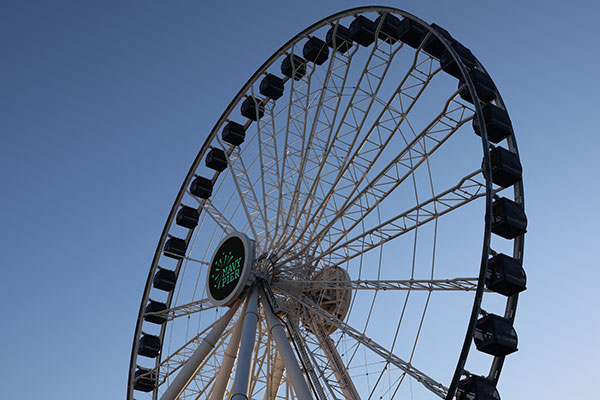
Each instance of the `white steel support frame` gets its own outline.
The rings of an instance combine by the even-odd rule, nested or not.
[[[326,216],[329,207],[335,207],[333,211],[338,211],[337,206],[340,200],[339,192],[344,192],[349,187],[356,188],[365,177],[364,173],[370,166],[360,164],[362,157],[372,151],[376,151],[379,155],[394,134],[406,119],[408,114],[425,89],[427,85],[439,70],[423,72],[418,69],[423,63],[416,54],[413,64],[387,103],[385,108],[371,125],[365,138],[357,145],[358,132],[362,131],[369,112],[377,99],[377,95],[389,68],[389,63],[382,63],[381,59],[392,59],[400,47],[396,47],[392,52],[386,52],[375,44],[367,64],[361,74],[359,82],[343,115],[342,120],[325,155],[340,153],[348,155],[341,161],[334,157],[322,157],[328,162],[336,162],[334,166],[338,172],[334,180],[329,184],[330,188],[321,199],[320,211],[312,216],[297,235],[299,237],[305,236],[310,227],[310,237],[316,237],[314,231],[318,226],[318,221],[323,219],[328,220]],[[401,100],[407,90],[414,90],[415,86],[419,88],[415,96],[410,96],[410,103],[406,106],[402,105]],[[365,100],[354,102],[354,97],[361,91],[368,95]],[[400,102],[401,110],[395,110],[391,105],[395,100]],[[288,248],[294,248],[298,239],[290,238],[292,243]],[[372,79],[376,82],[375,89],[370,89]],[[357,175],[363,175],[359,180],[353,179]],[[346,121],[348,113],[354,117]],[[416,77],[418,71],[425,77]],[[358,123],[351,121],[356,119],[359,115]],[[352,149],[356,149],[352,155],[349,154]],[[342,197],[342,202],[350,199]],[[360,84],[365,84],[365,88],[361,88]],[[368,104],[361,104],[368,100]],[[374,60],[374,65],[369,64]]]
[[[218,323],[218,319],[216,322],[210,325],[204,330],[197,335],[167,357],[161,361],[158,367],[154,368],[153,372],[159,376],[158,384],[160,385],[164,384],[184,366],[202,342],[204,336],[206,336],[214,327]],[[226,330],[222,335],[223,336],[231,333]],[[206,360],[206,358],[200,363],[200,368]],[[213,354],[218,344],[211,351]]]
[[[328,399],[322,384],[323,383],[330,393],[335,399],[335,394],[333,389],[326,378],[323,370],[317,363],[314,356],[310,351],[299,330],[297,320],[287,313],[285,324],[289,333],[290,338],[290,342],[294,344],[295,349],[302,362],[308,378],[311,383],[313,388],[317,395],[317,400],[322,399]]]
[[[326,320],[328,324],[331,324],[341,331],[378,355],[384,360],[395,366],[419,382],[430,391],[441,398],[445,398],[448,390],[445,386],[430,377],[407,362],[398,357],[392,352],[357,330],[340,320],[335,316],[321,308],[306,296],[300,297],[287,293],[285,294],[304,306],[304,310]]]
[[[280,280],[273,283],[274,288],[294,294],[299,294],[303,292],[320,292],[328,289],[375,290],[380,290],[385,291],[389,290],[434,291],[473,291],[477,289],[478,278],[454,278],[452,279],[420,279],[398,280],[365,280],[343,281],[320,281],[316,282],[311,280]]]
[[[310,187],[313,183],[305,181],[305,176],[321,168],[325,159],[324,154],[331,139],[331,135],[337,115],[339,104],[342,98],[340,91],[345,85],[352,56],[356,52],[356,48],[349,51],[349,54],[333,53],[329,60],[326,74],[321,88],[314,92],[313,98],[301,111],[306,119],[311,109],[315,108],[314,116],[308,134],[308,139],[302,145],[302,152],[296,167],[295,186],[285,222],[280,230],[281,232],[274,247],[279,247],[282,240],[290,236],[293,232],[303,216],[303,210],[298,209],[298,204],[306,204],[310,193],[315,193]],[[306,125],[303,133],[306,137]]]
[[[334,342],[318,323],[313,320],[312,328],[321,346],[321,348],[325,353],[331,364],[330,366],[335,376],[346,399],[351,400],[360,400],[360,397],[339,353],[338,352]]]
[[[313,398],[310,390],[289,342],[289,340],[281,323],[272,310],[270,304],[263,299],[262,302],[264,312],[268,326],[277,346],[278,351],[281,356],[287,372],[287,377],[290,381],[293,387],[297,398],[301,400],[312,400]]]
[[[254,183],[249,176],[248,170],[244,163],[240,150],[238,146],[231,146],[233,150],[225,153],[228,164],[231,170],[230,172],[235,184],[238,195],[254,238],[258,239],[262,241],[266,239],[268,228],[264,209],[258,200],[254,188]],[[217,137],[218,143],[223,147],[225,147],[223,142]],[[258,103],[256,106],[258,111]]]
[[[275,356],[275,360],[271,368],[271,374],[269,374],[267,382],[267,388],[265,392],[264,400],[274,400],[276,397],[280,387],[283,375],[285,368],[281,355],[278,351]]]
[[[193,378],[203,360],[209,353],[212,350],[239,306],[238,302],[227,311],[227,312],[218,322],[202,341],[200,345],[181,369],[176,377],[161,397],[161,400],[176,400],[185,388]]]
[[[348,373],[345,366],[341,371],[335,371],[340,366],[333,362],[331,355],[327,354],[315,335],[308,332],[316,332],[311,327],[310,331],[306,330],[301,334],[298,328],[288,322],[287,325],[289,331],[293,332],[294,342],[301,342],[310,356],[313,367],[319,371],[319,377],[324,387],[328,388],[328,392],[331,396],[327,399],[339,399],[340,396],[346,399],[352,399],[352,396],[347,389],[348,384],[353,385],[353,383],[349,383],[340,378],[344,372]],[[301,311],[303,320],[307,318],[307,313]],[[289,321],[293,318],[289,316],[285,319]],[[307,319],[312,319],[309,315]]]
[[[431,178],[428,159],[460,128],[474,117],[484,119],[472,81],[461,62],[457,63],[466,83],[448,98],[441,112],[422,131],[414,131],[408,114],[439,69],[432,66],[438,60],[417,48],[411,69],[388,99],[378,96],[394,56],[405,44],[378,38],[382,23],[376,27],[376,38],[356,86],[346,86],[350,62],[360,47],[356,43],[345,54],[333,51],[325,67],[306,63],[306,75],[300,80],[284,78],[289,103],[283,111],[276,111],[274,100],[255,98],[256,82],[282,55],[298,53],[300,41],[328,23],[337,29],[342,18],[374,11],[395,13],[427,27],[426,39],[436,37],[447,44],[439,33],[416,18],[396,9],[366,7],[341,13],[313,25],[283,47],[261,67],[229,105],[204,144],[184,182],[171,211],[150,270],[136,327],[129,373],[128,400],[133,399],[134,372],[148,361],[137,362],[137,352],[146,317],[164,317],[167,321],[160,326],[160,343],[164,344],[166,326],[215,307],[194,295],[180,303],[174,290],[166,295],[166,310],[153,313],[143,311],[151,296],[152,278],[167,254],[162,249],[168,236],[182,237],[192,248],[196,239],[192,228],[184,235],[171,231],[177,209],[194,198],[202,218],[209,216],[216,225],[211,237],[236,231],[250,232],[261,251],[273,252],[273,269],[280,275],[264,287],[296,305],[294,312],[307,314],[313,322],[325,320],[343,337],[371,351],[387,364],[416,380],[434,394],[447,400],[453,398],[456,384],[464,370],[475,319],[479,313],[490,246],[491,199],[500,189],[492,187],[487,133],[482,125],[480,134],[484,148],[483,168],[464,176],[455,186],[435,193],[431,182],[431,197],[425,201],[417,199],[398,214],[380,216],[380,206],[404,180],[414,179],[416,169],[425,162]],[[264,390],[264,400],[293,397],[312,399],[310,383],[318,400],[334,398],[342,391],[345,398],[356,400],[359,395],[347,370],[356,352],[344,362],[328,332],[315,325],[300,334],[298,326],[288,327],[289,338],[269,300],[263,295],[264,316],[258,309],[259,288],[253,287],[245,296],[247,308],[234,326],[227,328],[241,301],[215,322],[202,320],[202,333],[172,352],[162,352],[153,360],[155,367],[141,377],[158,377],[152,395],[155,400],[161,391],[163,399],[188,398],[220,400],[227,391],[238,349],[236,376],[230,392],[232,400],[245,400]],[[412,365],[412,354],[406,361],[393,354],[394,345],[376,342],[358,329],[347,324],[347,320],[324,309],[315,297],[327,290],[355,291],[403,291],[412,292],[460,291],[476,293],[463,348],[449,389]],[[434,279],[432,263],[431,279],[361,279],[362,275],[341,281],[309,280],[317,269],[362,264],[362,256],[409,232],[414,232],[416,249],[417,228],[434,220],[436,236],[439,217],[485,196],[486,202],[485,236],[479,278]],[[235,190],[224,205],[219,199],[208,200],[195,197],[187,189],[208,149],[214,146],[225,150],[229,170],[213,174],[211,182],[233,180]],[[243,146],[226,145],[217,135],[243,97],[250,95],[265,109],[265,118],[246,122],[244,128],[256,127],[254,136],[247,136],[244,144],[259,142],[257,154],[246,157]],[[190,247],[173,268],[179,278],[183,278],[188,260],[205,265],[202,256],[190,257]],[[380,155],[400,135],[406,145],[392,161]],[[488,377],[496,383],[505,358],[495,357]],[[508,298],[505,317],[513,322],[517,301],[517,295]],[[476,105],[472,106],[458,98],[460,89],[468,88]],[[514,242],[514,257],[522,261],[523,237]],[[523,205],[523,186],[521,181],[514,188],[515,201]],[[281,113],[287,113],[284,134],[275,124]],[[264,339],[265,321],[276,345],[272,352],[271,338]],[[513,134],[508,138],[508,149],[518,154]],[[308,345],[317,346],[322,355],[307,354]],[[302,368],[294,355],[290,342],[296,345]],[[348,96],[351,87],[351,100],[343,105],[342,96]],[[288,393],[277,393],[283,381]],[[261,340],[256,344],[257,326],[259,322]],[[499,96],[494,104],[506,109]],[[296,314],[287,321],[299,324]],[[453,57],[459,61],[455,51],[447,46]],[[196,388],[187,387],[192,380]]]
[[[231,392],[231,400],[248,400],[248,391],[250,374],[250,370],[256,336],[256,329],[259,318],[258,313],[258,290],[253,288],[248,298],[248,304],[243,319],[243,325],[240,345],[234,380]]]
[[[340,199],[343,203],[334,209],[329,210],[328,216],[326,205],[321,210],[319,229],[310,235],[311,239],[296,255],[312,253],[310,246],[321,241],[327,241],[326,246],[330,248],[340,242],[348,232],[358,225],[363,218],[374,210],[388,195],[411,175],[413,171],[441,146],[444,142],[464,124],[472,119],[472,114],[464,115],[468,108],[461,103],[456,103],[454,99],[459,93],[455,93],[447,101],[443,111],[422,131],[373,179],[362,189],[358,193],[351,191],[351,196]],[[359,162],[356,166],[362,171],[362,179],[355,184],[358,185],[366,176],[366,172],[371,166],[374,161],[361,165],[361,157],[355,156]],[[369,144],[380,152],[385,143],[376,142]],[[431,141],[431,145],[426,151],[419,151],[417,146],[421,145],[425,147],[425,143]],[[478,170],[463,179],[467,180],[482,172]],[[289,257],[282,259],[282,263],[293,260]],[[341,225],[345,229],[335,228],[334,223]],[[334,240],[326,239],[333,234]],[[480,188],[485,188],[484,184],[480,182]],[[458,114],[458,118],[451,115]],[[481,195],[486,195],[484,190]],[[389,131],[395,131],[397,127]]]
[[[230,379],[233,365],[236,359],[241,340],[244,319],[240,318],[237,322],[232,334],[220,368],[215,382],[210,395],[210,400],[223,400],[225,391]],[[241,315],[245,316],[249,302],[246,302],[242,311]]]
[[[336,171],[341,170],[345,160],[341,162],[330,155],[339,153],[343,154],[353,148],[356,142],[357,134],[363,128],[368,114],[376,100],[379,91],[390,66],[390,62],[381,62],[385,59],[391,60],[402,46],[397,46],[391,50],[385,49],[386,45],[380,46],[381,42],[376,41],[349,101],[342,115],[337,129],[333,132],[333,122],[330,123],[330,129],[327,146],[323,155],[317,153],[312,157],[320,161],[317,166],[319,176],[322,172],[324,167],[328,164]],[[313,203],[326,205],[328,199],[324,192],[322,196],[317,196],[318,190],[324,190],[317,187],[316,180],[306,193],[313,193],[313,198],[309,201],[298,201],[292,205],[297,208],[303,204],[300,214],[306,214],[311,208]],[[295,224],[286,239],[293,243],[286,246],[292,249],[304,235],[305,230],[299,231],[298,227],[307,226],[313,218],[306,216],[307,221],[302,225]],[[306,147],[306,157],[310,158],[311,145]],[[343,96],[340,91],[336,96],[339,106],[339,100]],[[304,170],[300,170],[299,181],[303,179]],[[334,115],[337,117],[338,112],[336,108]],[[330,70],[328,70],[327,79],[330,75]],[[304,111],[308,115],[308,109]],[[309,208],[305,208],[308,202]],[[313,128],[311,135],[315,132]],[[346,75],[343,80],[345,83]]]

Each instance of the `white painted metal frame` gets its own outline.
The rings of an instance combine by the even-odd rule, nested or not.
[[[202,148],[174,204],[154,258],[142,302],[132,352],[128,399],[133,399],[133,374],[138,363],[137,348],[145,316],[163,317],[167,320],[158,333],[162,344],[167,338],[166,327],[186,321],[196,317],[202,332],[174,351],[156,358],[152,373],[160,378],[151,395],[153,399],[198,398],[266,399],[293,398],[312,399],[359,398],[364,389],[356,387],[347,366],[357,358],[358,348],[368,349],[385,363],[403,371],[398,383],[389,384],[388,391],[393,398],[405,376],[412,378],[437,397],[452,398],[457,378],[463,372],[466,355],[464,345],[452,384],[448,388],[411,363],[432,292],[475,292],[473,314],[480,306],[486,262],[482,262],[479,277],[434,279],[435,238],[431,279],[414,279],[414,269],[409,279],[363,279],[360,274],[347,281],[312,281],[315,271],[338,266],[346,268],[353,262],[362,269],[363,257],[382,252],[385,245],[411,232],[416,250],[419,227],[433,224],[436,238],[439,218],[484,197],[488,215],[491,199],[500,189],[491,187],[486,131],[482,129],[484,167],[459,177],[457,185],[435,192],[429,159],[473,117],[482,118],[481,108],[461,101],[456,90],[448,95],[442,108],[421,131],[415,131],[409,115],[440,72],[436,59],[416,48],[410,67],[390,94],[385,89],[390,77],[392,61],[408,46],[380,38],[366,50],[356,44],[344,54],[329,49],[329,60],[321,67],[307,62],[305,75],[299,80],[285,78],[284,108],[258,94],[255,87],[260,77],[285,55],[301,53],[301,40],[330,26],[337,29],[341,21],[358,14],[392,13],[425,24],[413,16],[392,8],[366,7],[341,13],[312,26],[286,44],[257,71],[226,110]],[[212,323],[202,322],[202,316],[215,309],[194,288],[192,299],[181,302],[186,288],[166,294],[167,310],[148,314],[142,311],[152,292],[151,280],[159,263],[172,262],[161,253],[180,205],[194,200],[205,224],[215,226],[203,241],[202,257],[191,257],[196,238],[191,229],[185,236],[189,251],[172,266],[181,280],[193,272],[186,272],[187,262],[202,267],[218,239],[233,232],[246,232],[256,240],[256,250],[273,260],[269,271],[257,271],[257,278],[263,290],[260,303],[257,285],[244,292],[246,303],[238,319],[233,318],[241,301]],[[406,293],[405,307],[412,292],[427,292],[427,299],[410,359],[405,360],[394,354],[394,347],[379,343],[365,334],[378,292]],[[326,291],[372,292],[372,302],[364,330],[350,325],[319,304]],[[265,116],[256,122],[246,121],[247,137],[243,147],[226,144],[217,134],[227,120],[236,120],[234,109],[245,95],[254,97],[265,109]],[[193,197],[187,189],[209,147],[224,149],[229,169],[212,177],[216,195],[209,200]],[[395,214],[380,216],[386,203],[405,182],[413,182],[416,204]],[[431,195],[427,200],[418,200],[416,173],[422,169],[428,172]],[[324,320],[336,328],[339,337],[335,342],[317,322]],[[386,150],[399,139],[406,143],[393,158],[386,158]],[[489,375],[497,382],[504,358],[495,358]],[[482,259],[487,260],[490,250],[489,223],[487,219]],[[351,356],[342,356],[337,349],[346,341],[353,341]],[[355,60],[365,61],[355,81],[349,86]],[[506,315],[513,320],[518,297],[509,298]],[[514,254],[522,260],[523,238],[516,240]],[[514,189],[516,199],[523,203],[521,182]],[[384,368],[368,395],[372,396],[382,380]],[[473,83],[468,77],[465,83],[475,99]],[[513,136],[508,140],[511,151],[518,152]],[[229,193],[222,183],[228,179],[234,190]],[[428,37],[442,37],[429,28]],[[405,309],[396,324],[399,330]],[[472,316],[465,344],[472,329]],[[318,354],[311,351],[316,346],[322,351]],[[381,22],[374,35],[380,34]],[[496,103],[504,108],[501,98]]]

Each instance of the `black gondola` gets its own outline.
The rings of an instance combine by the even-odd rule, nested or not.
[[[509,320],[494,314],[488,314],[478,320],[474,332],[474,341],[476,346],[479,351],[495,356],[505,356],[517,351],[518,338],[515,330]]]
[[[224,127],[222,131],[222,139],[226,142],[238,146],[244,142],[245,136],[245,130],[244,126],[238,123],[231,121],[229,121]]]
[[[168,292],[173,290],[175,287],[177,278],[175,272],[171,270],[162,268],[158,268],[158,270],[155,275],[153,281],[153,286],[158,289],[163,290]]]
[[[353,43],[351,38],[349,29],[340,24],[331,27],[328,31],[326,35],[326,42],[328,46],[339,52],[343,54],[347,51],[352,47]],[[335,36],[333,35],[335,30]]]
[[[526,290],[526,274],[520,261],[512,257],[500,253],[492,257],[488,262],[488,267],[489,273],[486,279],[486,286],[488,289],[506,296],[511,296]]]
[[[271,74],[267,74],[261,81],[259,88],[259,92],[263,95],[271,99],[276,100],[282,96],[284,92],[284,83],[282,79],[275,75]]]
[[[212,194],[213,186],[212,181],[204,177],[197,176],[192,182],[190,186],[190,193],[196,196],[204,199],[208,199]]]
[[[522,167],[517,154],[501,147],[496,147],[490,151],[492,170],[492,179],[493,183],[502,187],[509,187],[522,179]]]
[[[306,67],[304,59],[294,54],[292,54],[284,58],[281,65],[281,71],[286,77],[291,78],[295,80],[299,80],[303,78],[306,73]]]
[[[157,357],[160,352],[161,348],[160,338],[157,336],[148,334],[144,334],[141,338],[139,342],[138,349],[138,354],[144,356],[148,357],[153,358]]]
[[[164,246],[164,255],[171,258],[178,259],[178,260],[184,257],[187,249],[187,245],[185,240],[178,238],[174,237],[170,237],[166,242]]]
[[[326,43],[322,40],[316,37],[310,37],[304,45],[303,48],[303,55],[305,59],[314,63],[318,65],[322,65],[328,58],[329,50]]]
[[[492,209],[493,213],[492,232],[507,239],[513,239],[525,233],[526,233],[527,219],[522,206],[515,202],[503,197],[493,202]]]
[[[165,311],[167,308],[166,304],[158,301],[150,300],[148,304],[145,309],[143,319],[148,322],[159,324],[166,322],[166,317],[162,315],[151,314],[154,313],[159,313]]]
[[[375,38],[375,33],[376,27],[375,23],[371,20],[361,15],[358,15],[351,24],[349,30],[351,39],[356,42],[363,46],[368,47],[374,42]]]
[[[207,167],[215,170],[221,172],[227,168],[227,159],[225,154],[223,150],[216,148],[212,148],[208,153],[205,160],[205,164]]]
[[[187,206],[183,205],[176,215],[176,224],[185,228],[192,229],[197,226],[199,217],[199,213],[197,209]]]
[[[486,129],[489,142],[498,143],[505,139],[513,133],[511,122],[507,112],[494,104],[489,103],[485,103],[482,108],[484,116]],[[473,120],[473,128],[475,133],[480,136],[480,125],[477,116]]]
[[[457,386],[456,397],[457,400],[500,400],[499,394],[493,382],[484,377],[472,375],[464,379],[459,381]]]

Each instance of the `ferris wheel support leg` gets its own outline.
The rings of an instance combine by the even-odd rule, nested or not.
[[[301,400],[313,400],[312,395],[292,349],[284,329],[279,320],[274,314],[267,302],[263,300],[263,306],[267,322],[270,332],[274,339],[278,350],[283,360],[288,378],[291,382],[297,398]]]
[[[179,397],[185,388],[193,378],[204,359],[212,350],[239,306],[238,302],[228,310],[226,314],[221,317],[210,332],[204,337],[198,347],[187,361],[173,381],[169,386],[162,396],[160,400],[173,400]]]
[[[267,390],[265,394],[264,400],[273,400],[276,398],[281,382],[283,374],[285,368],[281,356],[279,352],[278,352],[272,369],[272,373],[269,381],[267,386]]]
[[[222,400],[224,397],[224,393],[231,376],[232,368],[236,358],[240,343],[242,333],[243,319],[239,318],[237,322],[224,355],[223,362],[219,370],[216,381],[213,387],[212,393],[210,397],[213,400]],[[246,311],[248,303],[246,303],[242,312],[243,316]]]
[[[250,369],[253,350],[255,342],[258,319],[258,292],[255,287],[249,296],[246,310],[244,314],[242,331],[234,382],[232,388],[231,400],[248,400],[248,388],[250,376]]]
[[[317,323],[315,325],[318,340],[322,345],[322,347],[331,363],[335,378],[337,379],[340,384],[343,393],[346,399],[360,400],[360,397],[345,367],[342,359],[337,350],[334,342],[321,328]]]

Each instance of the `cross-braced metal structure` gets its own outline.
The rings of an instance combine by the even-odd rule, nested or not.
[[[519,155],[507,110],[493,81],[469,49],[436,24],[431,25],[403,11],[386,7],[365,7],[347,10],[319,21],[287,42],[257,70],[228,106],[204,142],[178,194],[162,234],[149,272],[134,334],[127,394],[127,399],[325,399],[473,398],[499,398],[496,387],[505,356],[517,350],[517,336],[513,327],[518,295],[526,287],[522,263],[526,222]],[[469,355],[474,344],[479,352]]]

